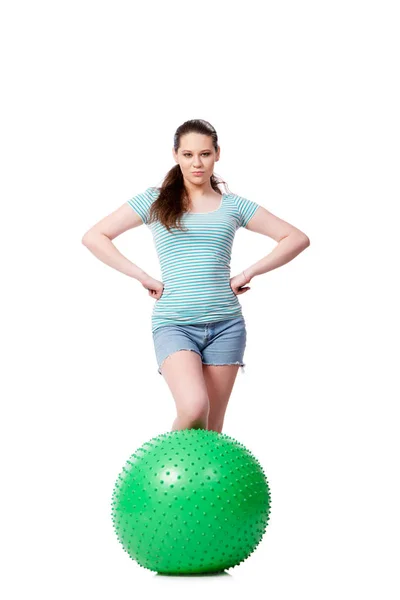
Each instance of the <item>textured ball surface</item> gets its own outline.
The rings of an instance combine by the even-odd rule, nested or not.
[[[231,437],[214,431],[201,429],[184,429],[159,435],[143,445],[127,461],[115,484],[112,499],[112,520],[118,539],[129,556],[143,567],[164,574],[211,573],[234,567],[244,561],[256,548],[264,535],[269,518],[271,504],[269,486],[261,465],[251,452]]]

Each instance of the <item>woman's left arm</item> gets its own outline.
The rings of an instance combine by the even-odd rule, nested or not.
[[[293,259],[310,245],[310,240],[306,234],[292,225],[274,215],[262,206],[259,206],[255,213],[246,226],[246,229],[269,237],[278,242],[276,247],[267,255],[251,266],[244,271],[247,284],[255,276],[263,274],[287,263]]]

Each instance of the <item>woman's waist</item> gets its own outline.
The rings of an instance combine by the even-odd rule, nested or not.
[[[158,302],[163,299],[169,299],[174,301],[181,300],[186,302],[204,300],[208,300],[216,303],[218,300],[237,299],[237,297],[232,290],[229,281],[215,282],[200,282],[183,285],[173,285],[163,282],[164,286],[162,294]]]

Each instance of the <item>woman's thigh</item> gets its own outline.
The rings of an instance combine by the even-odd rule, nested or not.
[[[195,352],[184,350],[180,350],[171,354],[164,362],[162,369],[162,374],[173,396],[176,406],[178,416],[184,418],[189,421],[194,421],[201,420],[207,422],[210,410],[210,403],[206,383],[203,375],[201,359],[199,355]]]
[[[170,389],[176,403],[178,415],[194,419],[208,416],[209,408],[209,401],[202,369],[201,344],[201,332],[197,329],[189,334],[186,327],[172,325],[162,327],[156,330],[153,335],[154,344],[158,365],[158,372],[163,375]]]
[[[180,350],[188,350],[198,354],[201,362],[202,358],[202,336],[200,327],[191,325],[168,325],[157,328],[153,334],[153,340],[156,357],[158,365],[158,372],[163,375],[162,368],[167,359],[174,353]]]

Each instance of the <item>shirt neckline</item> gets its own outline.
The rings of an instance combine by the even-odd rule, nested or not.
[[[191,215],[202,215],[214,213],[218,211],[222,208],[224,197],[226,194],[224,193],[222,194],[221,195],[221,199],[220,206],[216,209],[212,211],[202,212],[190,212],[188,211],[184,214]]]

